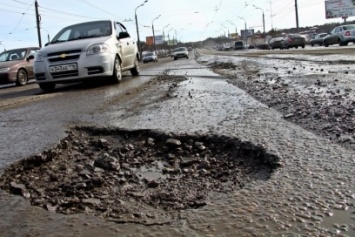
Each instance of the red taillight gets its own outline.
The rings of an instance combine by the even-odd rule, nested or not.
[[[351,36],[350,31],[346,31],[344,35],[346,36],[350,36],[350,34]]]

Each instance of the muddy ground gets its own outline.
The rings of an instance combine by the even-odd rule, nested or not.
[[[50,149],[9,166],[0,180],[1,187],[12,194],[19,195],[34,206],[28,212],[31,217],[39,208],[42,218],[21,218],[14,218],[6,216],[8,233],[25,233],[29,236],[81,236],[73,231],[97,231],[89,236],[112,236],[111,229],[96,225],[97,221],[109,225],[122,236],[236,236],[236,233],[246,236],[351,236],[354,232],[354,158],[350,142],[340,143],[332,133],[317,136],[312,133],[320,133],[314,127],[320,127],[326,121],[332,129],[338,124],[343,128],[339,137],[352,136],[344,128],[342,115],[335,120],[320,120],[309,128],[302,124],[303,120],[287,122],[294,118],[303,118],[293,111],[299,104],[303,110],[313,113],[317,107],[307,106],[308,102],[318,101],[331,109],[336,109],[326,88],[337,89],[345,95],[339,100],[351,109],[353,98],[352,84],[348,82],[353,73],[352,65],[322,65],[301,61],[295,66],[290,66],[294,61],[286,58],[276,62],[271,59],[271,66],[263,64],[263,58],[259,61],[244,57],[235,62],[230,57],[202,63],[226,77],[215,75],[194,62],[180,60],[181,64],[171,64],[169,74],[158,76],[143,86],[131,90],[123,96],[112,97],[96,107],[95,113],[76,121],[97,124],[100,120],[109,127],[84,126],[68,128],[66,136]],[[277,109],[283,114],[282,118],[272,109],[256,101],[237,86],[275,109],[277,104],[283,105],[285,110]],[[75,213],[85,220],[83,226],[74,221]],[[117,129],[117,126],[130,128],[138,130]],[[317,79],[327,86],[319,87]],[[11,214],[11,203],[5,212]],[[350,119],[346,129],[354,125]],[[333,138],[328,141],[322,137]],[[306,130],[294,124],[302,125]],[[337,78],[339,83],[332,83]],[[282,98],[282,93],[289,95]]]
[[[212,63],[207,63],[215,72],[226,76],[230,78],[229,82],[244,90],[258,100],[282,113],[285,119],[301,126],[306,129],[311,131],[347,148],[355,150],[355,79],[354,81],[355,72],[352,66],[355,62],[346,60],[336,61],[331,59],[333,53],[345,53],[344,50],[337,51],[330,49],[331,50],[313,51],[304,51],[303,54],[313,55],[327,55],[322,62],[317,62],[314,64],[308,64],[309,59],[303,58],[292,59],[292,56],[281,59],[265,72],[261,59],[255,60],[249,60],[248,57],[259,57],[265,55],[268,51],[262,51],[247,53],[243,55],[244,59],[236,62],[233,61],[223,62],[217,60]],[[303,52],[295,51],[282,51],[277,54],[298,54]],[[349,51],[355,49],[345,49]],[[347,59],[346,54],[343,59]]]
[[[262,146],[256,146],[249,142],[243,142],[238,139],[215,135],[205,136],[166,134],[152,130],[127,130],[87,127],[74,127],[67,132],[67,137],[61,140],[58,145],[39,154],[17,162],[8,167],[0,179],[0,188],[13,194],[22,196],[29,201],[32,205],[41,207],[51,212],[55,212],[67,215],[82,213],[100,217],[106,220],[118,223],[137,223],[147,225],[161,225],[171,223],[178,219],[180,210],[200,208],[208,204],[208,196],[212,193],[229,193],[240,190],[247,184],[258,180],[263,181],[268,180],[275,169],[280,166],[278,157],[272,154],[268,154]],[[172,96],[171,92],[183,78],[179,76],[168,77],[163,75],[156,78],[154,83],[158,83],[169,79],[170,84],[169,91],[163,97],[167,99]]]

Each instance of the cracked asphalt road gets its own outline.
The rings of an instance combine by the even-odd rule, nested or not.
[[[128,76],[120,86],[106,85],[91,85],[59,90],[45,98],[13,106],[5,105],[1,110],[1,145],[0,153],[2,169],[13,162],[40,152],[52,146],[65,136],[65,130],[72,125],[83,125],[157,130],[165,133],[212,134],[233,137],[262,146],[270,153],[279,156],[282,167],[275,172],[268,181],[254,181],[239,191],[228,193],[210,193],[207,206],[199,209],[181,211],[178,220],[170,225],[148,226],[133,224],[120,225],[106,222],[97,218],[81,214],[77,215],[59,215],[32,206],[20,196],[14,196],[0,190],[0,209],[4,215],[0,221],[0,227],[4,236],[110,236],[118,234],[124,236],[234,236],[238,234],[244,236],[351,236],[355,235],[354,218],[355,205],[354,168],[355,159],[353,150],[335,143],[285,119],[283,114],[251,97],[247,92],[228,82],[229,78],[215,73],[207,66],[199,64],[191,58],[189,60],[165,61],[143,70],[143,76],[131,80]],[[152,79],[157,74],[161,74],[186,77],[186,80],[177,83],[172,92],[168,78],[166,83]],[[168,92],[170,97],[163,100]]]

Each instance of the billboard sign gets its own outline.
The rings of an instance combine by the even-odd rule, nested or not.
[[[146,39],[146,45],[149,46],[153,46],[153,37],[151,36],[147,36]]]
[[[241,30],[241,36],[242,38],[246,37],[250,37],[250,36],[254,35],[254,29],[248,29],[246,30]]]
[[[325,13],[326,19],[337,18],[343,17],[355,16],[355,1],[351,0],[328,0],[326,1],[325,2]]]
[[[156,36],[155,37],[155,43],[156,45],[163,44],[164,43],[163,38],[163,36],[162,35],[158,35]]]

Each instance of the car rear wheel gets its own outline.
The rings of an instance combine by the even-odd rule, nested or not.
[[[139,64],[137,56],[135,59],[134,66],[135,64],[134,69],[133,67],[130,71],[133,77],[134,76],[138,76],[139,74]]]
[[[302,45],[302,48],[305,48],[305,45]]]
[[[174,57],[174,60],[177,60],[177,57]]]
[[[330,44],[326,41],[323,42],[325,43],[323,43],[325,47],[328,47],[329,45]]]
[[[114,65],[112,79],[113,82],[117,83],[121,82],[122,78],[122,70],[119,58],[117,56],[114,61]]]
[[[22,69],[19,69],[17,73],[17,77],[16,84],[18,86],[23,86],[27,84],[28,80],[28,78],[26,70]]]
[[[344,43],[340,40],[342,39],[338,39],[338,42],[339,46],[344,46]]]
[[[295,46],[296,49],[298,49],[298,46]]]
[[[314,45],[312,42],[311,46],[313,47]]]
[[[56,85],[55,83],[40,83],[39,86],[42,90],[46,92],[50,92],[54,90]]]

